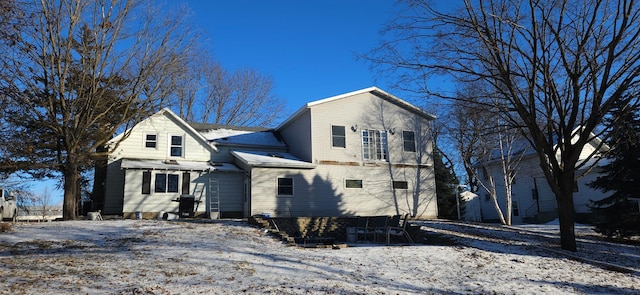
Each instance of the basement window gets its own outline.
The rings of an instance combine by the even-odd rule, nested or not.
[[[362,180],[354,179],[346,179],[345,182],[345,187],[348,188],[362,188],[363,186]]]
[[[406,181],[393,181],[393,189],[401,189],[405,190],[408,189],[408,182]]]

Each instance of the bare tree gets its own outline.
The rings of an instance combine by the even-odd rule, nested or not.
[[[274,83],[270,77],[248,68],[232,71],[225,68],[210,55],[205,53],[200,55],[198,59],[193,61],[184,71],[180,72],[179,84],[174,86],[176,90],[178,114],[188,121],[195,121],[206,123],[241,126],[264,127],[274,123],[283,117],[285,102],[274,93]]]
[[[481,88],[471,83],[463,85],[461,89],[456,93],[457,100],[452,101],[447,116],[444,120],[440,120],[444,126],[445,131],[444,134],[458,152],[459,156],[466,174],[466,178],[465,182],[469,185],[469,190],[476,193],[480,188],[477,177],[475,177],[475,164],[485,160],[494,145],[492,133],[495,129],[490,126],[494,126],[495,121],[491,119],[494,115],[490,106],[475,104],[470,104],[465,101],[472,97],[476,97]]]
[[[603,134],[599,127],[604,116],[616,101],[637,105],[639,97],[637,87],[640,80],[640,8],[635,0],[606,0],[584,1],[554,0],[510,0],[464,1],[463,5],[444,12],[426,1],[407,0],[405,8],[386,30],[387,41],[370,56],[379,65],[381,70],[397,71],[408,82],[412,79],[425,80],[429,75],[448,74],[460,81],[482,81],[490,86],[499,102],[496,106],[505,121],[518,129],[535,150],[546,179],[556,196],[561,234],[561,248],[576,252],[573,194],[576,170],[589,161],[578,161],[582,148],[596,136]]]
[[[80,191],[81,172],[89,168],[96,155],[96,148],[102,146],[116,131],[125,129],[157,109],[169,103],[173,89],[167,86],[174,75],[192,54],[195,40],[180,11],[168,15],[161,13],[157,4],[134,0],[113,1],[51,0],[34,0],[19,3],[21,14],[28,16],[29,23],[24,25],[15,43],[3,42],[2,63],[5,67],[0,77],[0,91],[9,101],[3,109],[3,123],[12,127],[8,130],[2,130],[5,139],[11,140],[15,148],[3,153],[0,165],[5,169],[26,171],[38,176],[62,175],[64,192],[64,220],[75,219]]]
[[[205,72],[205,85],[206,93],[201,101],[201,105],[204,111],[201,115],[201,121],[211,123],[229,125],[256,126],[266,126],[283,117],[284,101],[278,98],[273,92],[274,85],[272,79],[268,76],[263,75],[252,69],[241,69],[231,73],[224,69],[217,63],[214,63]]]

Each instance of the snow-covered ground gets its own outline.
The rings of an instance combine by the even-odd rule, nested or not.
[[[12,232],[0,233],[0,294],[263,294],[479,294],[621,294],[640,293],[640,246],[608,243],[594,237],[589,227],[577,226],[579,252],[574,255],[583,260],[570,259],[557,248],[557,225],[504,227],[500,226],[432,221],[419,222],[433,244],[408,246],[362,245],[335,250],[302,248],[287,246],[264,232],[241,221],[198,222],[150,220],[104,220],[14,224]],[[598,261],[624,266],[630,273],[615,271],[599,265]]]

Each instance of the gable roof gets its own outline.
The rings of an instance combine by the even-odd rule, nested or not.
[[[301,115],[307,110],[314,106],[335,101],[349,97],[365,93],[371,93],[396,105],[412,112],[426,119],[431,120],[436,119],[436,116],[432,115],[413,105],[393,95],[374,86],[367,88],[331,97],[310,102],[306,104],[283,122],[275,129],[277,130],[286,125]]]
[[[589,133],[590,140],[584,146],[591,146],[594,150],[597,153],[587,158],[580,158],[576,164],[578,166],[583,166],[583,162],[588,167],[597,163],[604,166],[608,161],[597,154],[599,154],[607,151],[611,148],[592,132]],[[530,142],[523,138],[519,137],[515,141],[511,143],[511,156],[521,156],[524,158],[535,158],[537,155],[535,149],[531,146]],[[479,167],[482,165],[491,165],[499,162],[501,157],[499,149],[492,149],[486,158],[473,165],[475,167]],[[573,142],[582,128],[582,127],[577,127],[572,132],[572,140]],[[554,143],[554,149],[557,148],[558,143]],[[559,151],[555,153],[558,158],[560,156]]]
[[[204,136],[185,121],[173,112],[168,108],[163,108],[163,109],[154,114],[138,123],[131,128],[126,131],[119,134],[108,142],[112,143],[120,141],[125,134],[130,131],[141,123],[147,121],[153,120],[153,118],[160,116],[166,116],[174,120],[176,124],[186,131],[189,131],[196,139],[200,141],[206,146],[214,151],[218,151],[217,147],[208,141]]]

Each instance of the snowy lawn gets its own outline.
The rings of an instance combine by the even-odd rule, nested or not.
[[[572,260],[557,248],[557,225],[506,227],[491,225],[430,221],[420,222],[431,244],[410,246],[360,245],[342,249],[307,249],[287,246],[269,236],[259,229],[240,221],[201,222],[145,220],[108,220],[14,224],[10,232],[0,233],[0,294],[263,294],[478,294],[541,294],[609,294],[640,293],[640,246],[609,243],[595,237],[588,227],[577,227],[579,251]],[[608,269],[595,262],[607,262],[624,267],[630,274]]]

